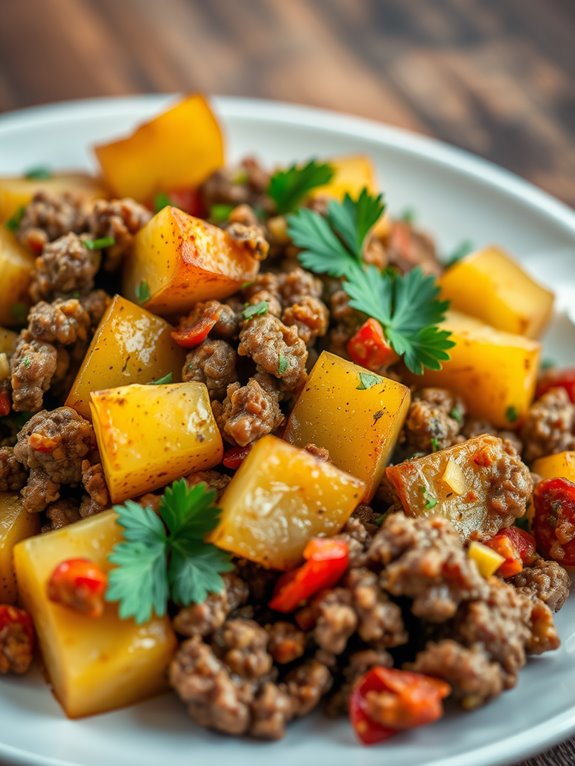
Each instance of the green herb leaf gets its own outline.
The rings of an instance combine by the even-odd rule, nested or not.
[[[359,373],[360,383],[356,388],[356,390],[367,390],[381,382],[381,377],[370,373],[364,373]]]
[[[295,210],[313,189],[327,184],[333,178],[335,171],[332,165],[312,159],[305,164],[295,164],[284,170],[277,171],[271,178],[268,187],[267,194],[275,202],[277,214],[285,214]]]
[[[515,519],[514,524],[517,527],[527,532],[530,532],[530,524],[529,519],[527,513],[523,516]]]
[[[160,541],[147,542],[118,543],[109,557],[109,561],[117,566],[109,572],[106,601],[119,602],[119,616],[123,619],[133,618],[139,624],[149,621],[154,614],[160,617],[166,615],[168,596],[168,583],[165,547]]]
[[[234,208],[234,205],[222,204],[217,204],[212,206],[209,210],[209,219],[217,223],[221,223],[228,220],[230,215]]]
[[[160,192],[155,195],[153,199],[153,209],[156,214],[164,208],[173,204],[168,194],[164,192]]]
[[[260,301],[252,305],[249,305],[244,308],[242,312],[242,316],[246,321],[256,316],[264,315],[268,312],[269,308],[269,303],[266,301]]]
[[[517,409],[514,405],[510,405],[506,410],[506,418],[510,423],[514,423],[518,418],[519,417]]]
[[[407,207],[402,211],[398,217],[398,219],[412,226],[415,222],[417,217],[415,209],[411,207]]]
[[[439,442],[437,438],[436,437],[432,437],[430,441],[431,441],[431,445],[432,449],[433,452],[437,452],[439,449]]]
[[[44,166],[38,166],[31,168],[24,173],[24,178],[32,180],[47,180],[51,178],[53,174],[48,167]]]
[[[284,354],[280,353],[278,361],[278,375],[283,375],[287,370],[289,365],[288,358]]]
[[[136,297],[139,303],[144,303],[150,299],[151,295],[150,289],[148,283],[143,279],[138,285],[136,289]]]
[[[215,491],[207,489],[206,485],[202,483],[189,487],[183,478],[174,482],[165,491],[160,504],[160,513],[167,527],[172,538],[182,537],[196,539],[201,539],[216,527],[219,519],[220,511],[214,503],[216,495]]]
[[[173,372],[169,372],[161,377],[157,379],[150,382],[149,385],[158,385],[171,384],[173,381]]]
[[[460,424],[464,423],[463,422],[463,413],[459,406],[456,405],[451,411],[450,410],[449,417],[450,417]]]
[[[108,236],[93,240],[89,239],[82,240],[84,245],[89,251],[98,250],[109,247],[113,246],[115,243],[115,238],[111,236]]]
[[[362,263],[363,247],[366,236],[381,216],[384,210],[385,206],[381,195],[373,196],[364,188],[355,201],[346,192],[343,202],[333,201],[329,203],[327,218],[333,229],[340,235],[348,249],[358,262]]]
[[[437,504],[437,499],[427,490],[425,486],[420,486],[420,490],[422,494],[425,501],[424,507],[426,510],[430,510],[434,508]]]
[[[475,250],[475,247],[473,242],[469,240],[465,240],[458,245],[452,252],[445,257],[444,262],[445,268],[449,268]]]
[[[540,368],[542,371],[546,371],[554,368],[557,367],[557,363],[553,360],[548,358],[542,360],[540,364]]]
[[[22,359],[22,362],[25,368],[27,368],[27,369],[31,367],[31,360],[27,356]]]
[[[25,207],[21,206],[12,216],[12,217],[5,221],[5,227],[9,230],[13,232],[17,232],[21,222],[25,214]]]
[[[232,570],[233,566],[228,554],[212,545],[197,541],[185,539],[173,543],[172,554],[168,574],[171,595],[174,602],[182,606],[192,603],[201,603],[205,600],[209,593],[220,592],[224,586],[220,574]]]
[[[11,305],[10,309],[10,313],[15,322],[17,322],[20,326],[26,323],[29,308],[26,304],[21,302],[18,302]]]

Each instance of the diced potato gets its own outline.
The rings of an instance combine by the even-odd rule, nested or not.
[[[311,197],[326,196],[342,200],[347,192],[353,198],[357,197],[364,187],[373,195],[378,192],[374,167],[369,157],[362,155],[352,155],[327,159],[334,169],[335,173],[331,181],[314,189],[311,193]]]
[[[505,558],[489,547],[476,541],[472,541],[469,546],[468,551],[468,556],[476,563],[481,575],[487,579],[494,574],[504,562]]]
[[[87,558],[106,571],[110,568],[107,558],[113,547],[121,538],[121,529],[116,523],[114,511],[107,511],[56,531],[28,539],[15,547],[15,566],[21,600],[34,620],[45,665],[56,697],[69,717],[74,718],[95,714],[132,704],[164,690],[166,686],[165,673],[177,643],[168,618],[154,618],[140,627],[132,620],[119,619],[116,604],[107,604],[102,618],[92,618],[48,600],[46,592],[48,578],[58,564],[70,558]]]
[[[362,481],[344,473],[334,466],[273,436],[266,436],[256,443],[232,479],[219,503],[222,513],[219,525],[212,534],[211,541],[218,546],[267,567],[278,569],[290,569],[299,563],[306,544],[313,536],[328,536],[338,533],[364,494],[364,485]]]
[[[5,353],[10,355],[14,352],[18,335],[14,332],[4,328],[0,326],[0,353]]]
[[[123,292],[129,299],[143,303],[148,310],[164,315],[186,312],[196,302],[227,297],[239,289],[244,282],[253,280],[259,270],[259,263],[236,241],[220,228],[189,215],[174,207],[167,206],[154,216],[137,234],[132,254],[126,259],[123,282]]]
[[[66,401],[66,405],[75,408],[83,417],[90,418],[90,392],[135,383],[148,383],[162,377],[171,372],[175,383],[180,380],[185,353],[172,339],[170,333],[173,328],[164,320],[122,297],[116,295],[105,313],[89,347]]]
[[[14,235],[4,226],[0,224],[0,324],[11,326],[18,323],[18,315],[14,310],[15,303],[29,305],[28,288],[34,267],[35,259],[17,241]]]
[[[551,317],[554,300],[553,293],[531,278],[517,262],[503,250],[493,246],[470,254],[447,270],[439,280],[443,297],[451,300],[453,308],[475,317],[500,330],[537,339],[544,331]]]
[[[424,370],[422,375],[406,374],[407,381],[419,386],[436,386],[449,389],[463,398],[471,415],[487,420],[501,428],[513,428],[526,413],[534,394],[541,347],[538,342],[521,336],[503,332],[477,320],[454,311],[450,311],[442,327],[450,331],[456,345],[449,350],[450,360],[444,363],[441,371]]]
[[[375,375],[365,369],[329,352],[322,352],[314,367],[290,415],[284,434],[286,440],[302,448],[309,442],[328,450],[332,461],[337,467],[364,481],[366,487],[364,499],[367,503],[376,491],[408,411],[411,393],[407,387],[393,380]]]
[[[102,198],[106,198],[110,195],[99,179],[82,172],[68,172],[64,173],[58,173],[47,179],[28,179],[20,176],[16,177],[0,177],[0,221],[7,220],[16,214],[20,209],[28,204],[36,193],[41,191],[54,195],[60,195],[64,193],[71,193],[87,200]]]
[[[565,451],[537,459],[533,464],[532,469],[534,473],[538,475],[543,479],[548,479],[560,477],[565,478],[571,481],[575,482],[575,451]]]
[[[29,514],[23,508],[20,496],[14,493],[0,493],[0,604],[12,604],[16,602],[18,596],[14,570],[13,557],[13,551],[16,544],[26,538],[39,533],[40,529],[40,520],[38,514]]]
[[[446,449],[386,468],[386,476],[391,483],[407,515],[428,517],[438,515],[449,519],[463,539],[467,539],[475,532],[486,539],[499,531],[498,514],[489,514],[488,499],[492,490],[493,477],[492,464],[505,455],[503,440],[490,435],[483,435]],[[460,467],[465,481],[464,492],[455,492],[446,477],[446,469],[450,460]]]
[[[161,487],[186,474],[207,469],[219,463],[223,456],[222,440],[213,416],[206,385],[196,382],[162,385],[130,385],[91,393],[90,405],[94,427],[105,476],[112,501],[118,503]]]
[[[224,164],[224,145],[222,133],[217,120],[205,98],[196,94],[187,97],[149,121],[141,125],[128,137],[94,147],[105,179],[115,194],[122,197],[131,197],[141,202],[151,199],[155,193],[177,187],[189,187],[198,185],[210,174]]]

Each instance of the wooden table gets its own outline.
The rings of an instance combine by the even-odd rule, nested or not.
[[[567,0],[2,0],[0,18],[0,112],[58,100],[132,93],[190,91],[271,98],[326,107],[368,117],[431,135],[473,151],[513,171],[575,206],[575,1]],[[565,766],[575,764],[575,745],[571,742],[529,762],[530,766]]]

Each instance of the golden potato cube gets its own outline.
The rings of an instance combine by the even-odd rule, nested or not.
[[[217,120],[205,98],[196,94],[185,98],[149,121],[142,124],[128,137],[95,147],[95,152],[101,167],[104,178],[115,194],[122,197],[131,197],[141,202],[149,201],[156,192],[178,187],[195,187],[215,170],[224,164],[224,148],[223,137]]]
[[[18,315],[14,310],[15,304],[22,304],[29,305],[28,288],[34,268],[35,259],[17,241],[13,233],[4,226],[0,224],[0,324],[10,326],[18,323]]]
[[[172,339],[170,334],[173,328],[164,320],[122,297],[116,295],[108,308],[94,336],[66,400],[66,405],[74,408],[85,418],[90,418],[90,392],[135,383],[149,383],[172,372],[174,383],[180,380],[185,353]]]
[[[486,419],[499,428],[512,428],[526,413],[534,396],[541,346],[537,341],[498,330],[478,320],[451,310],[442,326],[451,332],[455,346],[449,350],[450,360],[444,363],[440,371],[424,370],[422,375],[405,374],[406,379],[418,387],[435,386],[449,389],[463,398],[471,415],[478,418]]]
[[[488,546],[473,540],[467,550],[469,558],[475,562],[482,576],[487,579],[493,575],[505,561],[505,558]]]
[[[0,326],[0,353],[5,353],[9,355],[12,355],[15,349],[16,343],[18,337],[17,333],[14,332]]]
[[[90,405],[93,423],[105,476],[112,501],[118,503],[161,487],[186,474],[207,469],[219,463],[224,455],[221,436],[213,416],[206,385],[196,382],[162,385],[130,385],[91,393]]]
[[[23,508],[20,496],[14,493],[0,493],[0,604],[12,604],[16,602],[18,594],[14,570],[13,551],[16,544],[20,541],[39,533],[40,529],[40,520],[38,514],[29,514]]]
[[[114,511],[107,511],[55,531],[28,539],[15,547],[15,566],[20,596],[25,607],[33,617],[45,665],[56,697],[69,717],[76,718],[103,712],[135,703],[161,692],[166,688],[166,670],[177,643],[168,618],[154,618],[140,627],[133,620],[120,620],[116,604],[107,604],[102,618],[91,618],[69,608],[50,601],[47,597],[47,582],[54,568],[61,562],[71,558],[87,558],[106,571],[110,569],[107,557],[122,535]]]
[[[407,515],[429,517],[437,515],[449,519],[462,538],[467,539],[475,532],[482,538],[488,538],[499,531],[500,515],[489,512],[487,500],[492,491],[493,479],[492,465],[506,454],[502,439],[489,435],[483,435],[446,449],[386,468],[386,475],[393,487]],[[449,464],[456,464],[460,469],[464,480],[455,491],[447,469]]]
[[[464,312],[506,332],[537,338],[543,333],[552,315],[554,294],[534,280],[510,255],[500,248],[493,246],[470,254],[447,270],[439,280],[443,297],[450,300],[454,309]]]
[[[575,451],[564,451],[558,453],[537,459],[533,464],[532,469],[535,474],[539,475],[542,479],[546,479],[562,477],[575,482]]]
[[[70,193],[88,200],[106,198],[110,195],[99,179],[82,172],[67,172],[65,173],[57,173],[46,179],[36,179],[19,176],[15,177],[0,177],[0,221],[8,220],[17,213],[20,209],[28,204],[36,193],[45,192],[51,195],[60,195],[66,193]]]
[[[239,289],[244,282],[253,280],[259,270],[259,264],[246,249],[221,229],[168,205],[154,216],[137,234],[131,255],[126,259],[123,280],[123,293],[132,300],[143,303],[148,310],[164,315],[177,314],[189,310],[196,302],[227,297]]]
[[[377,186],[375,172],[371,159],[364,155],[352,155],[333,158],[325,160],[334,168],[334,176],[328,183],[314,189],[309,196],[316,197],[326,196],[342,200],[347,192],[353,198],[357,197],[364,187],[372,194],[377,193]]]
[[[364,492],[364,482],[341,471],[333,465],[289,444],[275,436],[265,436],[255,444],[227,487],[219,503],[222,513],[219,525],[212,534],[211,541],[217,546],[267,567],[278,569],[290,569],[299,563],[306,544],[312,537],[333,535],[339,532],[359,502]]]
[[[409,389],[396,381],[376,375],[355,364],[324,350],[317,361],[289,417],[284,435],[286,440],[300,447],[311,443],[328,450],[334,465],[364,481],[366,487],[364,499],[367,503],[376,491],[408,411],[410,400]]]

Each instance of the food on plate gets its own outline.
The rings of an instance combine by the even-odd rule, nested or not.
[[[367,156],[311,158],[270,169],[251,157],[234,164],[224,158],[222,132],[205,98],[193,94],[128,135],[95,148],[103,177],[46,178],[38,167],[21,179],[0,180],[0,203],[11,206],[0,235],[0,462],[0,673],[24,674],[38,655],[59,703],[71,718],[109,711],[171,688],[196,724],[233,735],[279,740],[290,722],[323,707],[330,716],[347,715],[360,742],[371,745],[441,718],[447,698],[467,709],[480,707],[514,686],[527,659],[559,647],[553,614],[565,604],[571,582],[565,567],[575,566],[575,488],[571,457],[575,448],[575,402],[572,371],[540,371],[540,335],[549,317],[553,298],[510,255],[493,246],[447,266],[409,211],[398,217],[389,215]],[[485,289],[481,303],[475,302],[479,274]]]

